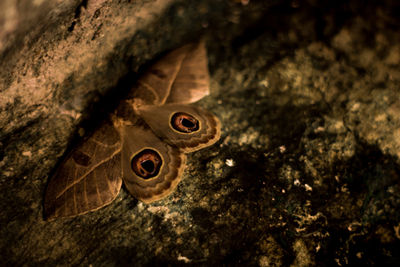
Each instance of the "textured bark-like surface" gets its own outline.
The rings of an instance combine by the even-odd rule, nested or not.
[[[363,1],[320,1],[299,1],[292,4],[250,1],[246,6],[239,1],[70,1],[16,1],[8,0],[0,4],[0,165],[1,170],[0,237],[1,262],[7,265],[89,265],[112,266],[161,264],[234,265],[291,265],[295,266],[360,264],[367,265],[394,265],[400,262],[397,252],[400,248],[400,88],[400,25],[397,1],[384,1],[376,5],[365,5]],[[98,211],[74,218],[44,222],[42,202],[49,177],[67,146],[80,123],[86,131],[104,113],[102,108],[126,92],[135,79],[135,72],[157,54],[196,38],[202,32],[208,46],[211,77],[211,95],[198,103],[215,113],[222,121],[222,136],[219,144],[189,156],[183,180],[172,195],[159,202],[144,204],[132,198],[124,187],[114,202]]]

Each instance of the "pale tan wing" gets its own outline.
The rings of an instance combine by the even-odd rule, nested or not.
[[[49,182],[46,192],[44,204],[44,211],[46,219],[51,219],[59,217],[68,217],[81,214],[98,209],[108,204],[115,199],[119,192],[122,184],[121,163],[121,144],[119,134],[114,128],[110,121],[106,121],[93,135],[74,150],[69,155],[63,162]]]
[[[133,89],[133,93],[132,98],[139,98],[143,100],[146,104],[157,104],[157,105],[165,103],[166,100],[170,93],[171,87],[175,79],[177,74],[181,68],[181,64],[187,53],[189,46],[185,46],[178,49],[174,50],[162,58],[146,70],[146,71],[139,79],[136,85]]]
[[[143,202],[148,203],[161,199],[170,194],[177,186],[182,177],[186,161],[186,156],[177,147],[171,146],[159,139],[144,123],[142,126],[138,125],[125,126],[122,130],[122,138],[123,142],[122,149],[122,161],[123,179],[126,187],[131,194]]]
[[[199,42],[199,43],[187,46],[187,51],[183,60],[180,66],[180,68],[173,83],[168,97],[166,103],[192,103],[197,101],[209,94],[209,80],[208,61],[206,49],[204,42]]]
[[[186,153],[195,151],[213,144],[219,140],[221,132],[221,126],[217,117],[205,110],[195,106],[180,104],[168,104],[161,106],[142,106],[137,110],[144,121],[148,124],[155,134],[171,145],[176,146]]]

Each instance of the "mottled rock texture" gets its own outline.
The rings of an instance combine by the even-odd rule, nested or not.
[[[366,4],[362,1],[233,1],[49,1],[45,0],[25,1],[6,0],[0,3],[0,202],[0,261],[4,265],[49,266],[59,265],[136,266],[160,264],[267,266],[396,265],[400,264],[400,117],[400,5],[394,0]],[[208,46],[211,78],[211,95],[200,101],[200,105],[214,112],[222,120],[222,140],[214,146],[190,155],[184,179],[173,194],[161,201],[148,205],[137,201],[124,190],[111,205],[83,216],[44,222],[42,202],[47,182],[63,154],[76,144],[84,132],[90,132],[134,82],[137,75],[161,53],[185,43],[196,40],[201,36]]]

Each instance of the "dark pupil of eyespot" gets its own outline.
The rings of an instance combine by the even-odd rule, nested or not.
[[[154,165],[153,161],[149,160],[145,160],[147,161],[142,162],[141,165],[147,172],[152,173],[154,170],[155,169],[155,165]]]
[[[182,133],[192,133],[198,131],[200,128],[200,122],[193,116],[189,114],[182,112],[178,112],[174,114],[173,115],[171,119],[171,126],[176,130]]]
[[[182,125],[188,128],[192,128],[196,125],[191,121],[189,120],[184,118],[183,120],[182,118]]]
[[[162,164],[162,159],[158,152],[152,149],[144,149],[144,150],[135,155],[132,159],[131,164],[131,168],[134,173],[138,176],[144,179],[149,179],[158,175],[160,171]]]

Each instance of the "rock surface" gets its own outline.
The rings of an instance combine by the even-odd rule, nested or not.
[[[0,186],[2,193],[0,205],[0,260],[6,265],[77,265],[114,266],[167,264],[174,265],[213,265],[298,266],[399,264],[400,236],[400,35],[399,4],[387,0],[377,5],[364,5],[362,1],[322,3],[315,1],[282,2],[272,1],[120,1],[64,1],[56,4],[52,1],[19,1],[9,0],[1,3],[0,30]],[[211,95],[198,103],[221,118],[223,134],[218,144],[190,155],[184,179],[173,194],[161,201],[148,205],[137,201],[123,190],[111,205],[83,216],[47,222],[43,220],[42,200],[48,179],[69,144],[73,148],[76,133],[90,130],[117,97],[130,89],[139,69],[162,52],[197,38],[201,34],[208,45],[211,79]]]

